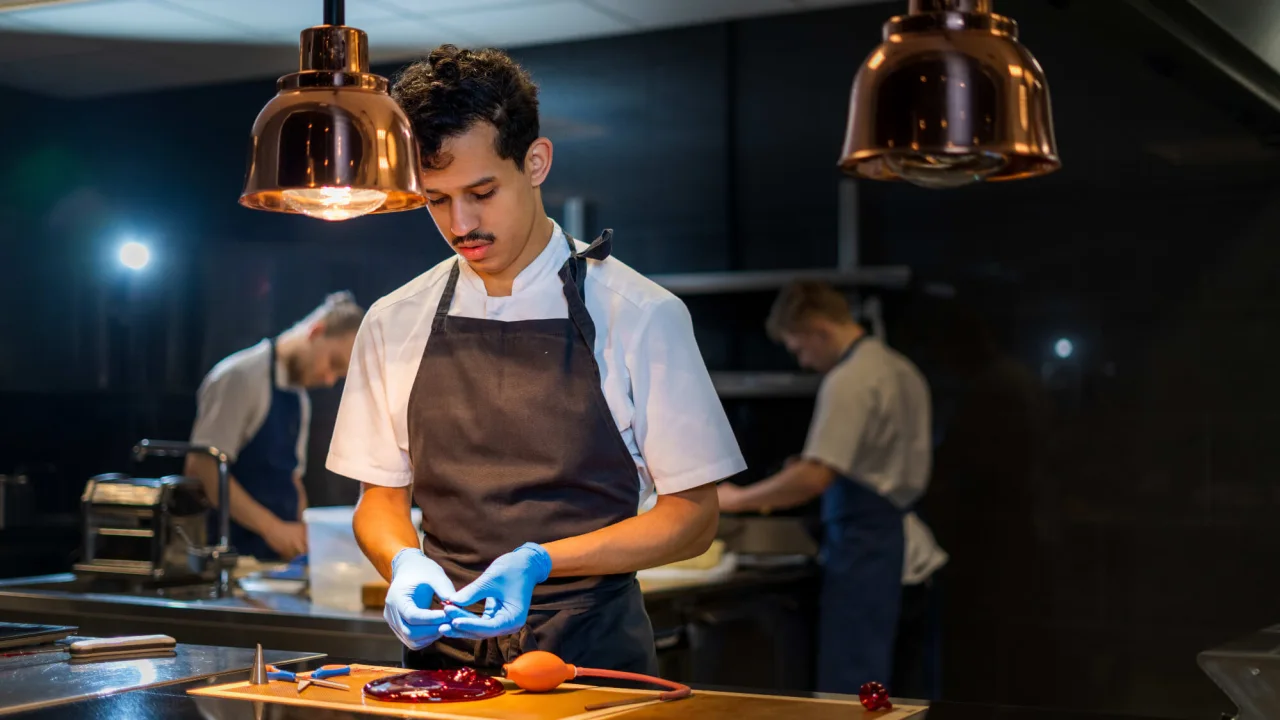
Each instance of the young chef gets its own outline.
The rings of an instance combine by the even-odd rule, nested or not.
[[[904,577],[911,568],[904,564],[904,517],[927,486],[931,460],[930,393],[924,378],[911,362],[870,335],[853,319],[845,298],[824,283],[802,282],[785,288],[776,300],[766,325],[772,339],[784,343],[802,367],[824,373],[802,458],[771,477],[744,488],[728,483],[719,485],[720,507],[729,513],[796,507],[822,495],[824,579],[821,599],[818,691],[854,693],[867,681],[889,682]]]
[[[359,331],[326,467],[363,483],[353,525],[362,550],[389,581],[385,619],[406,646],[406,667],[498,666],[526,650],[548,649],[574,665],[656,673],[652,631],[634,571],[696,556],[710,546],[719,522],[714,483],[746,467],[697,347],[689,314],[681,301],[611,256],[608,233],[589,246],[566,235],[544,211],[541,188],[552,168],[553,144],[539,134],[537,89],[523,69],[502,52],[461,50],[446,44],[403,71],[392,92],[413,123],[425,165],[422,179],[436,227],[456,254],[374,304]],[[411,500],[422,509],[422,546],[410,519]]]
[[[306,551],[306,532],[300,520],[307,503],[303,484],[311,408],[306,388],[330,387],[346,373],[356,332],[365,313],[348,292],[330,294],[321,306],[281,335],[232,354],[215,365],[202,382],[198,390],[197,411],[190,442],[213,446],[226,453],[230,461],[230,542],[240,554],[264,560],[290,559]],[[187,456],[185,474],[200,479],[212,503],[217,504],[217,464],[212,457],[193,454]],[[210,530],[216,538],[216,520],[210,512]]]

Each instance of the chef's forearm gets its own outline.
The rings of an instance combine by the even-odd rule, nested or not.
[[[275,523],[280,522],[279,518],[255,500],[238,482],[234,476],[229,476],[230,516],[238,524],[256,534],[263,535]],[[186,458],[185,475],[196,477],[200,480],[211,505],[216,508],[219,502],[218,473],[217,462],[213,457],[191,454]]]
[[[362,484],[362,491],[353,516],[353,529],[358,545],[384,579],[391,580],[391,563],[397,553],[407,547],[419,547],[417,531],[413,526],[411,511],[411,492],[409,487],[386,487],[367,484]]]
[[[293,478],[298,497],[297,521],[301,522],[303,518],[303,512],[309,507],[307,494],[302,473],[295,473]]]
[[[655,507],[645,513],[593,532],[544,544],[552,562],[551,576],[605,575],[632,572],[694,557],[706,551],[715,537],[718,524],[718,503],[714,485],[707,485],[683,492],[659,496]]]
[[[823,465],[807,460],[801,460],[790,465],[775,475],[748,486],[741,488],[738,511],[759,511],[765,509],[788,509],[806,504],[821,495],[834,479],[834,473]]]

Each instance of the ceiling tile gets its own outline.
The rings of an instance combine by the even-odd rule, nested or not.
[[[519,5],[463,12],[441,13],[440,17],[450,25],[474,37],[482,44],[504,47],[536,44],[554,41],[566,41],[589,37],[631,32],[636,28],[610,14],[572,0],[555,0],[548,2],[520,3]]]
[[[818,9],[839,7],[844,6],[882,4],[886,6],[886,16],[905,14],[907,10],[907,3],[900,0],[793,0],[794,3],[802,9]]]
[[[639,2],[633,0],[586,0],[587,4],[633,19],[648,28],[669,27],[701,23],[733,18],[796,11],[796,5],[790,0],[645,0]]]
[[[14,32],[0,32],[0,63],[29,60],[33,59],[66,55],[82,55],[102,48],[102,43],[89,39]],[[3,18],[0,14],[0,29],[4,28]]]
[[[474,45],[482,42],[475,36],[438,20],[414,16],[406,16],[397,19],[373,21],[363,28],[368,34],[371,58],[375,61],[384,61],[388,56],[403,57],[406,52],[424,55],[438,45],[449,42],[461,45]]]
[[[188,52],[189,45],[176,43],[130,44],[128,53],[116,45],[74,56],[66,55],[0,64],[0,83],[59,97],[90,97],[211,83],[223,81],[228,77],[243,79],[255,78],[263,81],[263,102],[269,99],[273,91],[272,79],[296,67],[296,50],[272,46],[241,46],[233,51],[227,46],[217,46],[222,63],[214,65],[202,61],[204,54]]]
[[[164,37],[181,40],[195,40],[224,37],[229,33],[225,23],[212,19],[194,16],[174,7],[142,0],[96,0],[87,2],[57,5],[12,11],[14,18],[36,30],[64,34],[109,37]]]
[[[208,0],[152,0],[180,9],[191,15],[224,23],[229,28],[252,27],[256,34],[276,41],[296,43],[300,32],[305,28],[321,24],[323,20],[322,4],[316,0],[222,0],[213,3]],[[345,24],[367,31],[369,25],[397,17],[401,14],[397,9],[366,1],[347,3],[345,10]],[[234,36],[224,39],[236,40]]]
[[[545,4],[555,0],[371,0],[383,6],[396,8],[408,14],[425,15],[430,15],[442,12],[450,12],[483,9],[520,8],[538,4]]]

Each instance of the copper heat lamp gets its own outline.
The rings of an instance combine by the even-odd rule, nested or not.
[[[367,214],[417,209],[427,202],[420,186],[420,151],[407,116],[388,94],[388,79],[369,72],[367,33],[344,25],[344,0],[324,0],[325,24],[303,30],[300,37],[299,72],[281,77],[277,83],[278,93],[261,111],[254,124],[245,188],[238,202],[246,207],[276,212],[298,213],[327,220],[343,220]]]
[[[978,182],[1016,180],[1049,173],[1060,167],[1053,127],[1049,90],[1042,69],[1030,52],[1017,41],[1017,22],[991,12],[991,0],[910,0],[908,14],[891,18],[883,28],[884,41],[865,61],[854,80],[845,142],[839,167],[849,174],[877,180],[904,180],[927,188],[951,188]]]

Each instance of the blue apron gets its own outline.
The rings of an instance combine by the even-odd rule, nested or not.
[[[257,433],[241,451],[229,471],[247,493],[282,521],[291,522],[297,521],[299,497],[293,478],[298,465],[296,448],[300,433],[301,414],[301,400],[296,391],[280,389],[277,385],[275,343],[271,340],[270,375],[271,401],[268,413]],[[240,525],[233,519],[230,523],[230,544],[242,555],[248,555],[263,560],[281,560],[280,556],[258,535]],[[216,513],[210,513],[210,537],[215,543],[218,536]]]
[[[824,579],[821,596],[818,683],[819,692],[857,693],[863,683],[876,680],[888,686],[893,671],[893,652],[900,609],[904,556],[903,509],[851,478],[838,476],[822,497]],[[848,361],[861,342],[862,337],[849,348],[841,362]]]

